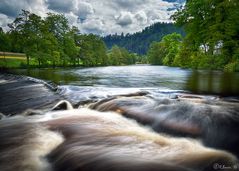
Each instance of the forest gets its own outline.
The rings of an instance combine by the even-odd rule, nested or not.
[[[114,45],[118,45],[118,46],[126,48],[128,51],[143,55],[147,54],[147,52],[151,43],[155,41],[160,41],[162,38],[164,36],[175,32],[185,36],[185,34],[182,28],[176,26],[172,23],[162,23],[158,22],[158,23],[151,24],[153,25],[147,27],[141,31],[133,34],[125,34],[123,33],[119,35],[118,34],[108,35],[104,37],[103,38],[104,41],[109,49]]]
[[[0,49],[5,57],[5,52],[10,52],[25,53],[27,62],[20,67],[46,67],[53,66],[51,67],[62,66],[95,66],[118,65],[125,65],[134,64],[137,58],[137,54],[129,53],[126,49],[115,46],[111,49],[107,50],[106,46],[102,39],[99,36],[91,34],[81,34],[77,27],[70,27],[69,23],[65,16],[61,14],[48,13],[46,18],[42,18],[35,14],[22,9],[22,13],[15,19],[13,23],[9,24],[10,30],[5,33],[1,27],[0,32]],[[1,61],[1,67],[5,64],[7,59],[4,57]]]
[[[155,64],[173,66],[178,66],[187,68],[206,69],[211,69],[229,71],[239,71],[239,9],[239,1],[235,0],[223,0],[219,1],[211,0],[203,1],[205,0],[191,0],[186,2],[185,7],[181,8],[173,15],[171,17],[175,22],[177,26],[183,27],[186,33],[185,37],[174,33],[163,38],[162,41],[156,43],[152,43],[148,54],[150,63]]]

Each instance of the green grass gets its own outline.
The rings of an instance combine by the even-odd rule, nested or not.
[[[25,54],[23,53],[4,52],[0,52],[0,68],[25,68],[27,65],[27,59]],[[35,61],[36,60],[31,59],[30,60],[30,66],[35,67],[39,64]]]
[[[13,59],[26,60],[26,57],[10,56],[0,56],[0,59]]]
[[[27,67],[33,68],[37,68],[39,67],[38,63],[39,62],[34,59],[30,58],[29,65],[28,67],[27,64],[27,59],[25,54],[18,53],[6,52],[5,51],[4,57],[2,52],[0,52],[0,68],[29,68]],[[52,66],[52,63],[49,61],[40,66],[41,67],[48,67]],[[70,63],[67,63],[67,66],[74,66]],[[59,63],[57,66],[61,66]],[[82,65],[82,61],[80,64]]]
[[[9,68],[19,68],[23,66],[25,63],[25,65],[27,64],[26,60],[12,58],[8,58],[4,59],[5,58],[0,58],[0,67]]]
[[[0,52],[0,67],[3,68],[19,68],[27,64],[26,55],[22,53],[5,52]]]
[[[5,57],[9,56],[20,57],[25,57],[27,56],[23,53],[19,53],[9,52],[0,52],[0,57],[3,56],[7,56]]]

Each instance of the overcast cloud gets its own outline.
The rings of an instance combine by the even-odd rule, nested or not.
[[[68,19],[71,25],[77,26],[82,33],[93,33],[102,35],[118,33],[131,33],[142,30],[144,28],[156,22],[170,22],[169,18],[174,12],[176,7],[180,6],[185,0],[168,0],[169,2],[166,0],[1,0],[0,5],[0,26],[7,30],[7,24],[12,21],[20,12],[21,14],[21,9],[29,10],[31,12],[35,13],[40,16],[45,17],[47,12],[63,13]]]

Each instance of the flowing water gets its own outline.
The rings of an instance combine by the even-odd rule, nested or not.
[[[173,93],[184,92],[199,94],[226,96],[239,96],[239,73],[225,73],[217,71],[193,70],[162,66],[138,65],[133,65],[131,66],[113,66],[103,67],[81,68],[61,69],[63,68],[51,69],[32,69],[28,70],[24,69],[13,70],[12,73],[30,76],[52,82],[59,85],[58,92],[63,95],[69,97],[74,101],[83,101],[91,99],[98,99],[113,95],[132,93],[139,91],[145,91],[149,92],[155,96],[162,95],[172,95]]]

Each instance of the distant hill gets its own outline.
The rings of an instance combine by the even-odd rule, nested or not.
[[[183,35],[185,34],[182,28],[179,28],[175,26],[171,23],[156,23],[152,25],[148,27],[147,27],[140,32],[139,32],[132,34],[128,34],[124,35],[124,34],[119,35],[115,34],[113,35],[109,35],[105,37],[103,37],[103,39],[109,49],[114,45],[117,45],[125,48],[131,52],[134,52],[140,54],[146,54],[148,49],[150,45],[153,41],[159,41],[163,38],[162,37],[168,34],[175,32],[179,33]]]

